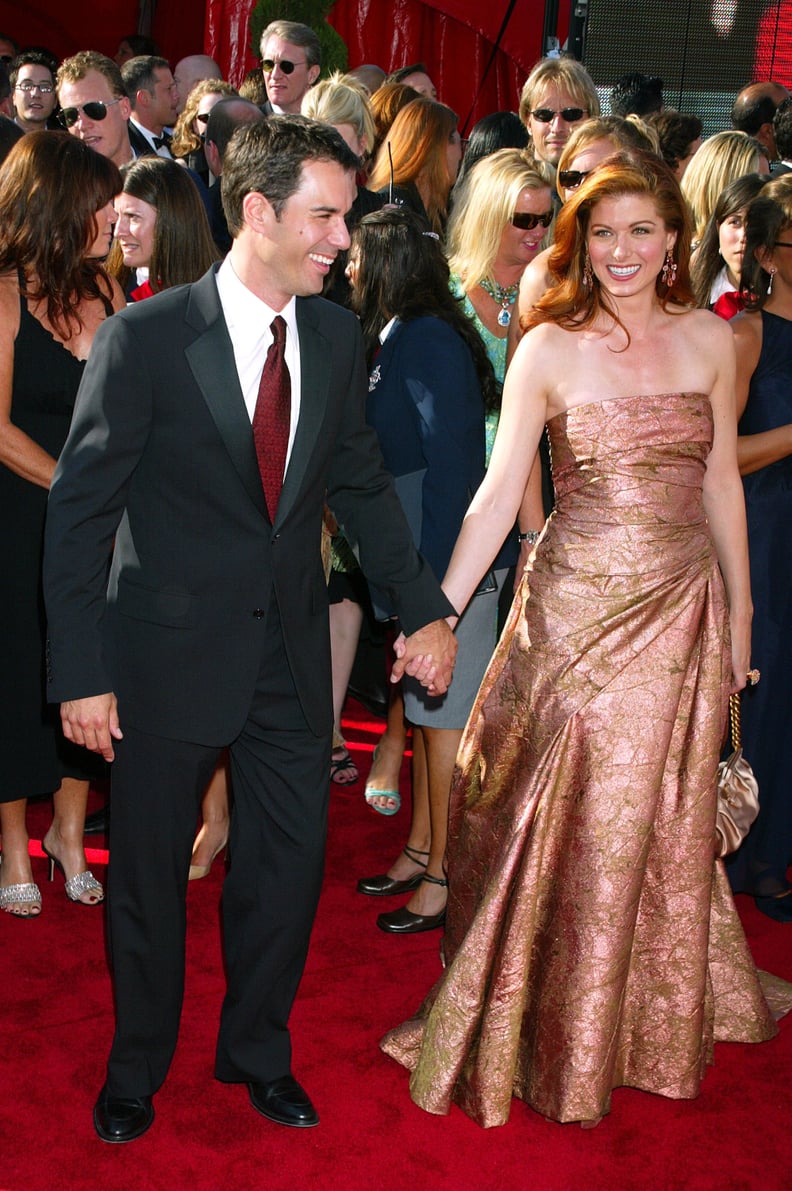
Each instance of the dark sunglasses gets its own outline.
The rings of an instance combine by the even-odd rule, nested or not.
[[[207,124],[209,117],[210,113],[199,113],[195,116],[196,121],[202,124]]]
[[[541,214],[537,214],[528,212],[515,212],[512,217],[511,222],[513,226],[521,230],[530,230],[534,229],[539,225],[545,228],[549,227],[552,221],[554,213],[552,209]]]
[[[557,111],[545,108],[541,108],[531,112],[532,117],[542,123],[550,123],[556,115],[560,115],[565,122],[572,123],[579,121],[586,113],[585,109],[579,108],[567,108]]]
[[[106,104],[101,101],[92,101],[82,105],[62,109],[60,118],[65,128],[70,128],[76,124],[82,111],[90,119],[96,121],[103,121],[106,117],[108,108],[120,102],[120,97]]]
[[[566,190],[571,190],[579,187],[591,171],[584,171],[569,169],[559,171],[558,178],[561,187]]]
[[[291,75],[297,66],[306,64],[306,62],[300,63],[296,63],[287,59],[281,59],[277,61],[270,59],[264,59],[261,64],[262,70],[265,74],[271,73],[277,64],[284,75]]]

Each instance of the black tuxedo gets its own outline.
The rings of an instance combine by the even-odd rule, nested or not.
[[[221,747],[230,746],[235,797],[231,869],[223,892],[228,985],[218,1046],[217,1074],[224,1079],[267,1081],[289,1071],[288,1012],[301,974],[321,879],[332,720],[326,587],[319,554],[324,494],[373,582],[388,592],[408,632],[451,611],[427,565],[416,552],[373,433],[363,420],[366,382],[361,339],[354,316],[318,298],[297,300],[301,375],[300,418],[274,525],[267,518],[249,416],[244,405],[213,270],[194,285],[176,288],[113,316],[97,333],[50,495],[44,567],[50,638],[49,697],[58,701],[116,691],[124,738],[115,751],[110,871],[111,953],[116,983],[117,1029],[107,1081],[116,1096],[151,1095],[164,1079],[175,1042],[181,1001],[185,888],[198,801]],[[103,580],[112,549],[109,585]]]
[[[157,154],[150,141],[141,132],[132,121],[128,121],[127,127],[131,146],[136,157]],[[170,146],[170,140],[166,137],[169,148]]]

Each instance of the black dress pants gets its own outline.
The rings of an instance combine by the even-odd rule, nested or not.
[[[229,744],[234,798],[230,843],[231,865],[223,889],[223,918],[227,981],[217,1046],[216,1075],[226,1081],[268,1081],[289,1073],[292,1055],[287,1021],[303,970],[322,880],[328,804],[332,711],[328,697],[327,734],[317,737],[308,729],[295,691],[284,647],[274,598],[263,630],[258,683],[243,731]],[[116,1030],[108,1064],[108,1091],[116,1097],[153,1095],[164,1081],[176,1045],[184,988],[186,900],[190,859],[200,799],[222,748],[146,735],[123,725],[124,739],[116,744],[113,778],[109,882],[110,953],[116,1003]]]

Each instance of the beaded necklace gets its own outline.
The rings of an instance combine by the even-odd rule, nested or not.
[[[501,308],[497,316],[498,325],[502,327],[508,327],[511,320],[511,312],[510,308],[514,305],[519,288],[519,282],[509,286],[501,286],[489,278],[485,278],[479,281],[480,286]]]

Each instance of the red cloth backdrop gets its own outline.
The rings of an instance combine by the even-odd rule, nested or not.
[[[329,18],[347,44],[350,66],[374,62],[387,71],[417,60],[424,61],[442,99],[458,113],[461,123],[466,120],[476,97],[481,79],[508,6],[508,0],[493,0],[487,5],[478,0],[438,0],[429,4],[416,0],[389,0],[388,4],[361,0],[337,0]],[[544,4],[539,0],[517,0],[507,30],[473,112],[471,124],[490,111],[516,108],[520,89],[531,66],[540,55]],[[204,51],[217,59],[229,81],[239,82],[246,71],[257,63],[249,48],[248,18],[251,0],[206,0]]]

